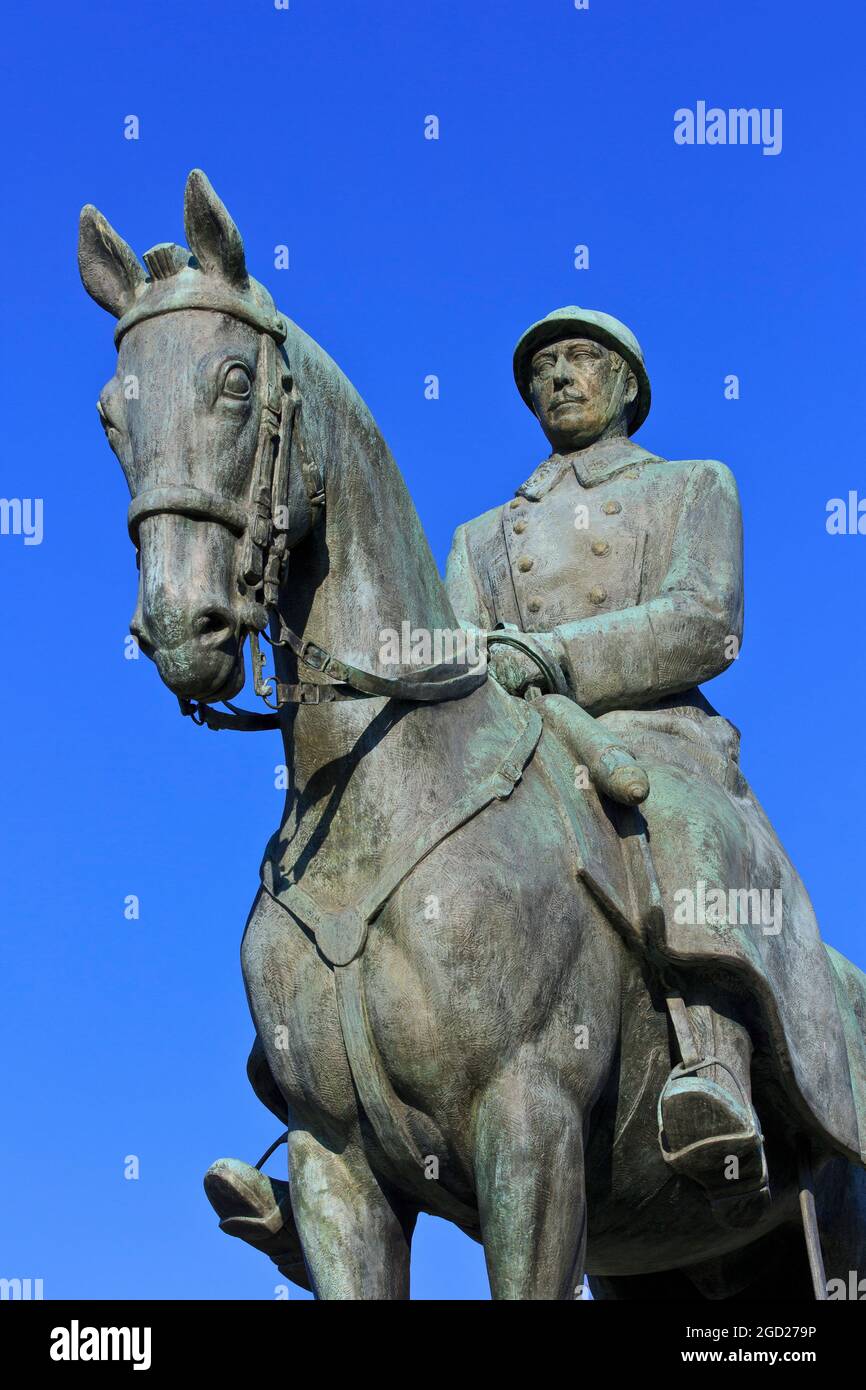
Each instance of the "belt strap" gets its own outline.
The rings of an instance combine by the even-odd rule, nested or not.
[[[277,704],[318,704],[368,698],[365,694],[347,686],[308,682],[303,681],[296,684],[276,683]]]

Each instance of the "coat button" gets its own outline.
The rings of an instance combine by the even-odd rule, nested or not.
[[[522,534],[526,529],[526,523],[522,520],[517,520],[514,524],[513,531],[514,529],[515,534]]]
[[[532,558],[528,556],[521,556],[518,561],[518,569],[522,572],[526,573],[532,569],[534,562]]]
[[[542,604],[540,598],[535,597],[535,598],[530,599],[527,606],[529,611],[533,613],[537,613],[541,610]]]
[[[593,554],[598,557],[605,557],[610,551],[610,545],[607,541],[601,540],[594,540],[591,544],[591,549]]]
[[[602,511],[608,515],[615,515],[621,512],[622,508],[620,502],[614,500],[610,500],[603,504]]]
[[[591,603],[598,605],[603,604],[607,597],[607,592],[602,586],[595,586],[588,592],[588,598]]]

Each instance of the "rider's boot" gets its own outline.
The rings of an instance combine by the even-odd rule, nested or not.
[[[204,1177],[205,1192],[220,1220],[220,1228],[226,1233],[240,1238],[270,1257],[284,1277],[309,1290],[310,1284],[291,1207],[288,1182],[272,1178],[245,1162],[235,1159],[221,1159],[211,1165]]]
[[[749,1227],[767,1211],[770,1199],[766,1160],[759,1120],[751,1102],[750,1069],[752,1046],[748,1032],[741,1024],[705,1005],[686,1008],[681,998],[669,998],[668,1006],[683,1061],[670,1073],[659,1100],[660,1141],[664,1158],[677,1173],[702,1185],[709,1198],[714,1215],[723,1227]]]

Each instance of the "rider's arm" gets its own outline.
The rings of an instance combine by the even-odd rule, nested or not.
[[[636,606],[560,625],[547,634],[533,634],[561,664],[578,703],[595,714],[647,703],[694,686],[723,672],[737,654],[743,623],[742,522],[737,485],[728,467],[713,460],[692,463],[674,526],[668,569],[657,593]]]
[[[477,628],[485,633],[493,624],[476,579],[475,570],[470,558],[465,525],[460,525],[455,532],[447,564],[445,585],[455,613],[459,619],[461,626],[467,629]]]

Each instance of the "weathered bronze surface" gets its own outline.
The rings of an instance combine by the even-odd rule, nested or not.
[[[144,255],[149,274],[95,208],[82,212],[79,260],[86,290],[117,319],[118,369],[100,396],[100,416],[128,481],[141,580],[132,630],[187,714],[214,727],[281,728],[290,785],[243,938],[242,967],[257,1036],[247,1070],[258,1096],[288,1128],[289,1184],[234,1159],[212,1165],[205,1186],[225,1230],[266,1252],[285,1275],[330,1300],[407,1298],[412,1229],[421,1210],[446,1217],[483,1242],[495,1299],[573,1299],[587,1272],[596,1298],[785,1298],[812,1293],[799,1197],[813,1182],[821,1248],[808,1229],[815,1286],[861,1267],[866,1253],[866,977],[821,941],[808,895],[739,769],[738,735],[697,689],[736,656],[742,623],[742,538],[736,483],[721,462],[664,460],[629,441],[650,408],[650,381],[635,337],[610,316],[569,307],[532,326],[517,345],[514,377],[553,449],[509,502],[458,529],[443,584],[398,470],[367,408],[338,368],[248,274],[239,230],[199,171],[186,184],[187,249],[162,243]],[[271,715],[213,710],[242,688],[246,638]],[[385,638],[405,628],[423,639],[396,663]],[[276,678],[265,680],[257,641],[269,628]],[[489,667],[472,642],[491,634]]]

